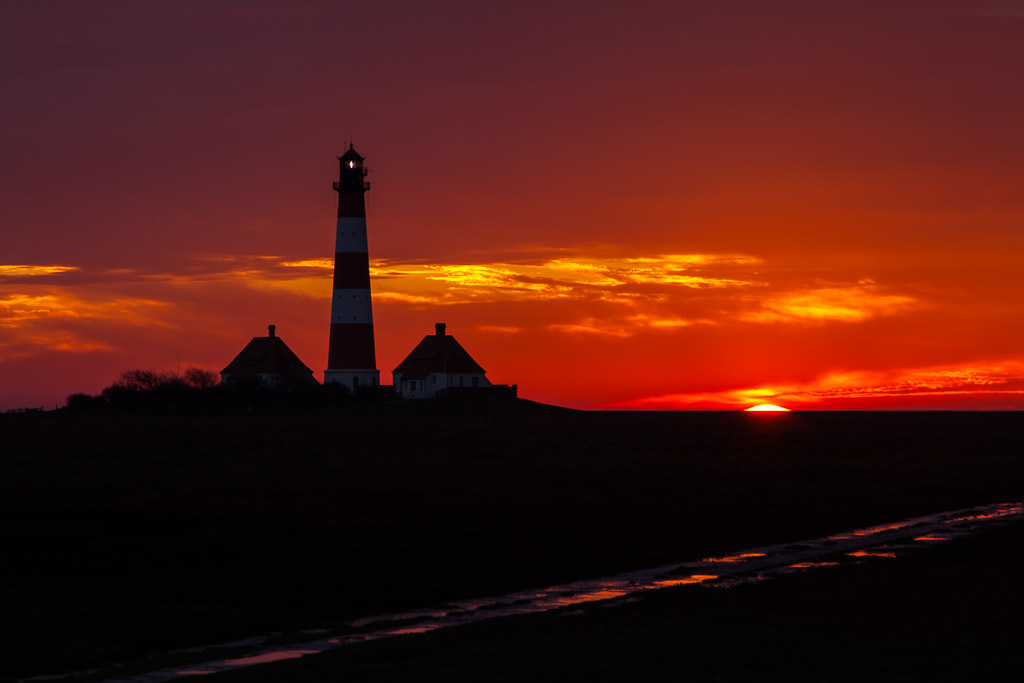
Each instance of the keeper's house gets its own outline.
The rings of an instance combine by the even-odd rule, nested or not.
[[[486,372],[459,343],[453,336],[445,334],[445,323],[436,323],[435,334],[426,336],[392,373],[394,390],[401,398],[430,398],[440,395],[450,395],[478,393],[493,393],[497,388],[486,378]],[[502,393],[515,395],[515,387],[501,386]]]
[[[275,332],[275,325],[268,325],[268,337],[254,337],[226,368],[221,371],[221,384],[225,386],[257,384],[276,387],[297,387],[316,383],[311,369],[305,365]]]

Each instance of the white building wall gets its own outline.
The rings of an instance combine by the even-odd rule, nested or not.
[[[422,380],[404,380],[401,373],[393,373],[393,386],[400,397],[413,399],[434,397],[439,390],[450,388],[489,387],[493,385],[483,373],[432,373]]]
[[[448,386],[455,388],[484,387],[493,386],[483,373],[450,373]],[[474,379],[476,382],[474,385]]]
[[[368,387],[374,388],[378,388],[380,383],[378,370],[348,370],[326,369],[324,372],[324,379],[325,383],[339,383],[353,391]]]

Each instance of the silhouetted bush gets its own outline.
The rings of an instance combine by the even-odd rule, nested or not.
[[[219,375],[213,371],[195,366],[189,366],[186,370],[183,376],[185,383],[189,386],[199,389],[207,389],[217,386],[219,382]]]
[[[355,392],[340,384],[321,385],[303,378],[274,387],[263,385],[255,378],[226,387],[220,385],[218,373],[192,365],[181,375],[164,371],[133,369],[122,372],[113,384],[103,389],[98,397],[78,392],[68,397],[67,409],[78,412],[103,408],[176,414],[203,414],[229,412],[276,412],[302,408],[332,405],[362,405],[395,399],[389,387],[383,389],[361,388]]]
[[[184,381],[174,373],[150,370],[133,369],[122,372],[119,378],[114,385],[132,391],[152,391],[160,387],[172,385],[184,385]]]
[[[94,396],[80,392],[68,396],[67,401],[67,409],[75,411],[86,411],[99,409],[107,407],[107,403],[105,399],[99,396]]]
[[[189,368],[184,376],[165,371],[134,369],[124,371],[112,385],[103,389],[98,399],[112,408],[121,409],[158,408],[175,412],[195,402],[197,392],[210,389],[215,385],[215,381],[211,381],[212,372],[201,368]],[[83,399],[76,399],[78,404],[84,405]]]

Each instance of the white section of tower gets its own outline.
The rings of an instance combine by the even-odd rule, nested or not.
[[[333,293],[331,317],[331,323],[372,323],[371,291],[367,289],[334,289]]]
[[[368,253],[368,247],[366,221],[365,217],[339,217],[337,221],[336,242],[336,252],[347,253]]]

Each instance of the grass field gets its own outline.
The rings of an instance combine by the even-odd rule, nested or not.
[[[5,633],[0,652],[7,678],[101,665],[151,652],[265,633],[335,625],[347,618],[671,562],[765,543],[794,540],[917,514],[1020,498],[1024,476],[1024,415],[1013,413],[583,413],[456,405],[408,411],[381,408],[321,409],[273,415],[174,416],[41,414],[0,417],[3,452],[0,540],[6,550],[0,589]]]

